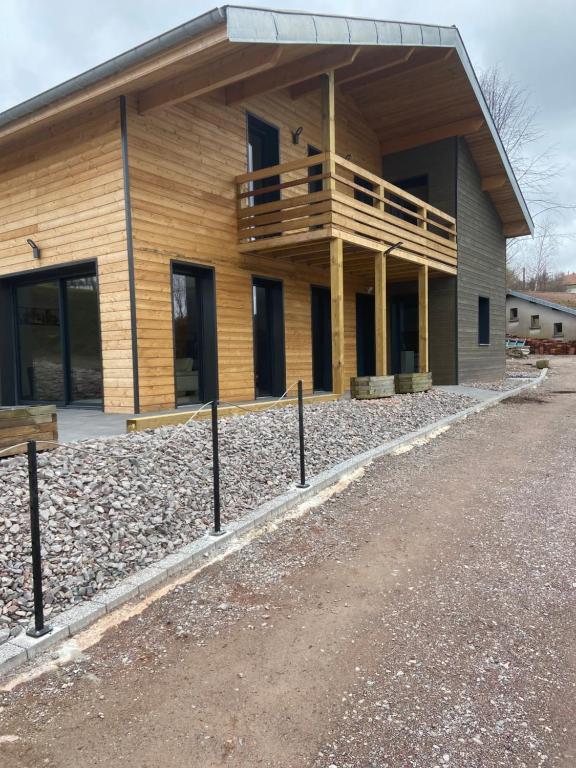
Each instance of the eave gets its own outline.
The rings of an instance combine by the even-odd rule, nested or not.
[[[139,97],[141,112],[164,107],[220,88],[229,103],[241,101],[248,95],[287,87],[295,100],[314,90],[318,74],[327,69],[335,69],[338,87],[355,101],[379,137],[383,154],[454,136],[465,137],[480,173],[484,191],[489,194],[503,223],[503,232],[508,238],[532,233],[532,220],[457,28],[292,12],[225,6],[192,20],[30,100],[0,114],[0,144],[26,137],[121,94]],[[415,93],[411,106],[406,100],[406,93]]]

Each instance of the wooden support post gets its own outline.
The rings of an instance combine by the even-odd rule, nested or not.
[[[334,70],[322,75],[322,85],[321,89],[322,105],[322,129],[323,151],[329,153],[329,157],[325,165],[324,172],[330,174],[325,181],[325,188],[329,190],[335,190],[335,154],[336,150],[335,133],[335,107]]]
[[[418,280],[418,297],[419,319],[419,373],[425,373],[429,371],[429,347],[428,298],[428,265],[422,265],[419,267]]]
[[[343,271],[343,240],[333,238],[330,242],[330,269],[331,303],[332,353],[332,373],[333,382],[332,389],[334,393],[341,394],[345,391],[344,374],[344,294]]]
[[[387,323],[386,262],[387,257],[385,252],[378,252],[375,256],[375,327],[376,349],[376,376],[387,376]]]

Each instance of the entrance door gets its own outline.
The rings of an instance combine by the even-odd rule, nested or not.
[[[276,127],[248,113],[248,171],[255,171],[265,168],[278,165],[280,161],[279,144],[279,132]],[[280,200],[280,190],[275,190],[264,194],[257,195],[253,199],[253,204],[261,204]],[[272,176],[267,178],[253,182],[253,189],[257,190],[261,188],[279,184],[279,176]]]
[[[215,311],[214,279],[212,270],[184,264],[174,264],[172,275],[175,385],[176,405],[186,405],[210,401],[217,396],[216,330]]]
[[[375,300],[373,295],[369,294],[356,294],[356,338],[357,360],[357,376],[374,376],[376,368],[375,361]]]
[[[330,392],[332,388],[332,354],[331,323],[331,298],[330,289],[323,287],[313,286],[311,290],[312,320],[312,345],[313,367],[313,390]]]
[[[418,326],[418,299],[417,295],[408,294],[392,297],[390,304],[390,331],[391,353],[392,373],[410,373],[418,370],[419,331]]]
[[[285,390],[285,359],[283,299],[281,281],[258,278],[253,278],[253,320],[255,391],[256,397],[281,396]]]
[[[101,406],[103,401],[102,370],[97,278],[94,274],[75,277],[50,279],[41,282],[23,281],[15,285],[18,371],[18,397],[20,402],[47,402],[62,405]]]

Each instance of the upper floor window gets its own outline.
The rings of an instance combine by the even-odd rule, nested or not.
[[[479,345],[486,345],[490,344],[490,298],[480,296],[478,302],[478,341]]]
[[[512,307],[509,311],[509,320],[510,322],[514,322],[518,321],[518,308]]]

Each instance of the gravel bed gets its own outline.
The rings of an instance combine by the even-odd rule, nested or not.
[[[203,535],[211,521],[211,497],[212,485],[210,424],[206,422],[72,444],[41,455],[39,459],[39,484],[44,560],[46,616],[52,615],[111,586],[130,573],[156,561],[185,544]],[[306,406],[307,472],[310,477],[344,460],[471,405],[472,398],[434,390],[426,393],[369,401],[341,401]],[[220,424],[221,489],[223,522],[236,518],[290,488],[298,479],[298,439],[296,410],[292,407],[224,419]],[[0,461],[0,643],[23,630],[32,614],[27,476],[25,457]]]

